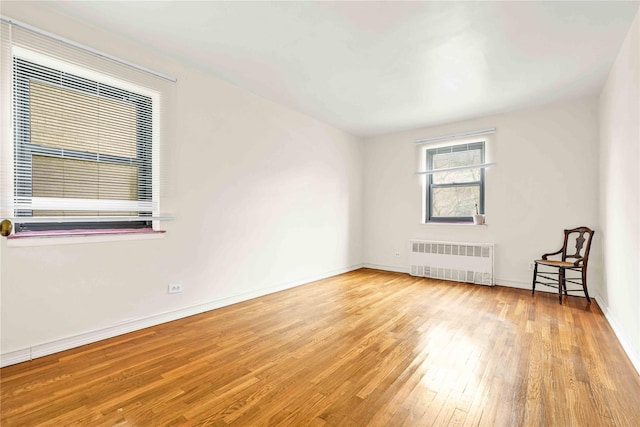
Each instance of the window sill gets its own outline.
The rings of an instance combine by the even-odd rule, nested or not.
[[[424,223],[424,222],[420,224],[423,226],[441,228],[483,228],[488,227],[488,224],[458,223],[434,222]]]
[[[85,243],[110,242],[115,241],[138,240],[160,239],[164,237],[165,231],[161,230],[137,229],[105,229],[103,230],[66,230],[44,231],[35,231],[15,233],[7,237],[7,243],[9,247],[17,247],[40,246]]]

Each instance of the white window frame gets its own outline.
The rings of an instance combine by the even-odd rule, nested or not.
[[[496,165],[493,161],[495,154],[495,146],[494,136],[496,129],[491,128],[472,132],[448,135],[420,140],[415,141],[416,147],[416,161],[415,165],[420,181],[420,186],[419,184],[421,205],[420,214],[420,224],[427,226],[458,226],[465,227],[473,224],[472,221],[459,222],[461,221],[441,222],[428,221],[428,176],[431,172],[428,167],[427,162],[427,150],[451,146],[484,142],[484,164],[480,165],[484,172],[484,211],[480,214],[486,214],[488,207],[487,189],[490,187],[490,174],[486,173],[486,169]]]
[[[425,222],[430,223],[469,223],[473,222],[473,217],[436,217],[432,216],[433,206],[433,188],[442,187],[453,188],[457,186],[462,186],[466,187],[473,186],[477,186],[479,190],[479,201],[478,208],[480,214],[484,214],[485,192],[485,177],[484,168],[480,168],[480,176],[478,181],[459,183],[436,184],[433,182],[434,178],[434,173],[427,174],[425,187],[426,193],[425,197],[426,201],[425,211],[426,213]],[[426,157],[425,162],[428,171],[433,171],[430,161],[435,154],[430,154],[443,149],[449,149],[454,152],[454,147],[460,147],[464,146],[465,149],[459,152],[469,151],[469,146],[474,146],[481,150],[481,164],[484,164],[486,142],[482,140],[471,143],[455,143],[440,147],[430,147],[425,152]]]

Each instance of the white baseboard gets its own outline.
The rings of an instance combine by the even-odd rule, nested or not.
[[[618,325],[619,323],[609,308],[605,301],[598,292],[593,292],[598,305],[603,312],[608,322],[627,356],[640,376],[640,354],[634,354],[633,350],[630,345],[628,340]]]
[[[515,288],[520,289],[526,289],[531,290],[531,282],[525,282],[506,279],[496,278],[494,280],[496,285],[498,286],[502,286]],[[542,292],[545,289],[541,289]],[[537,288],[536,291],[538,290]]]
[[[383,265],[367,263],[364,263],[363,266],[365,268],[375,269],[378,270],[394,272],[403,273],[409,274],[409,268],[403,267],[399,267]]]
[[[522,289],[531,290],[532,282],[527,282],[517,281],[505,279],[501,279],[495,278],[495,285],[515,288]],[[378,270],[403,273],[410,274],[409,268],[405,267],[400,267],[383,265],[367,263],[364,263],[364,267]],[[551,288],[539,286],[536,290],[536,292],[541,291],[539,292],[557,293],[557,291]]]
[[[351,266],[322,273],[294,281],[288,282],[233,296],[148,317],[127,322],[122,324],[45,343],[35,345],[31,347],[0,354],[0,367],[12,365],[102,340],[197,314],[284,290],[362,268],[364,264],[356,264]]]
[[[6,353],[0,354],[0,367],[8,366],[26,361],[31,360],[31,348],[24,349]]]
[[[506,279],[495,279],[495,283],[497,286],[501,286],[528,290],[530,291],[532,287],[532,282],[525,282]],[[535,292],[542,292],[553,293],[557,294],[557,290],[547,286],[537,286]]]

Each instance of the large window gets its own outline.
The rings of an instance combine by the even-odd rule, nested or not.
[[[426,222],[472,222],[472,216],[477,210],[479,214],[484,214],[484,168],[473,166],[485,164],[485,146],[484,141],[436,148],[426,150],[427,179],[426,192]]]
[[[16,231],[91,228],[152,228],[151,217],[154,211],[153,194],[153,98],[139,91],[126,89],[14,56],[13,63],[14,160],[14,209]]]

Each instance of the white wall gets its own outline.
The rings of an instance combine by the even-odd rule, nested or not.
[[[600,294],[609,320],[636,367],[640,371],[640,145],[640,45],[639,14],[635,19],[609,75],[600,97],[600,205],[602,236],[604,240],[604,280]]]
[[[143,319],[166,320],[165,312],[183,314],[243,299],[357,267],[362,264],[362,142],[356,138],[224,82],[204,72],[162,56],[118,37],[57,14],[41,3],[2,2],[2,14],[179,78],[169,106],[171,121],[165,151],[168,160],[165,174],[171,180],[160,203],[176,220],[162,224],[168,231],[163,239],[20,247],[8,246],[7,239],[0,239],[1,278],[1,353],[18,361],[35,348],[38,354],[89,338],[125,331],[129,325],[140,326]],[[182,283],[184,293],[170,296],[165,290],[169,283]]]
[[[530,288],[532,272],[528,271],[529,264],[543,253],[558,249],[562,246],[563,229],[584,225],[596,229],[596,239],[601,238],[598,232],[597,188],[598,184],[597,161],[598,122],[596,98],[588,98],[575,101],[372,138],[366,141],[365,160],[365,264],[401,271],[408,271],[408,240],[414,238],[463,242],[492,242],[496,244],[496,282],[500,285]],[[486,226],[421,224],[422,178],[415,175],[418,152],[414,140],[492,127],[498,130],[489,138],[487,150],[488,160],[498,164],[486,170]],[[590,288],[599,285],[598,255],[589,267]]]

